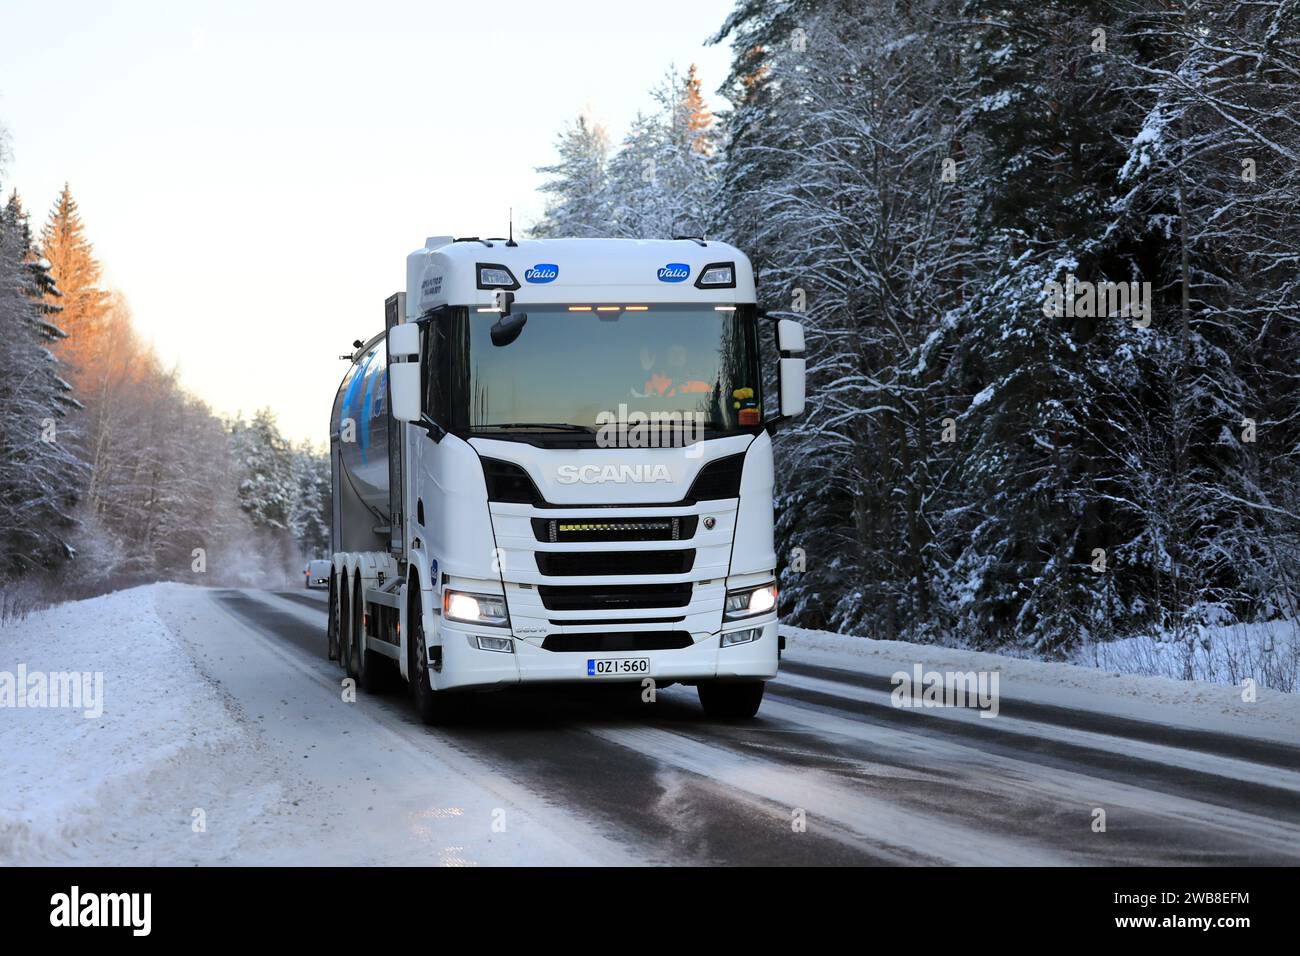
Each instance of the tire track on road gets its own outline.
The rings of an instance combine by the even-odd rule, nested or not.
[[[707,776],[670,767],[638,751],[595,736],[574,721],[630,719],[604,687],[591,694],[542,689],[484,694],[465,721],[456,726],[428,729],[419,724],[402,695],[367,696],[391,715],[403,734],[416,739],[431,732],[471,757],[489,758],[491,766],[554,807],[590,819],[608,836],[635,847],[649,862],[748,865],[863,865],[897,862],[897,858],[870,848],[821,835],[792,832],[788,808],[722,791]],[[324,607],[320,605],[321,624],[314,626],[297,614],[276,607],[243,591],[228,590],[215,592],[222,604],[259,632],[281,638],[312,657],[324,661]],[[304,596],[271,592],[302,604]]]
[[[999,713],[1011,717],[1140,741],[1248,761],[1289,770],[1300,771],[1300,749],[1276,742],[1213,731],[1171,726],[1138,719],[1008,697],[999,695]],[[793,674],[811,677],[889,694],[896,687],[889,677],[852,671],[833,667],[783,660],[780,668]]]

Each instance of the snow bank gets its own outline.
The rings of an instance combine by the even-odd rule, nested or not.
[[[100,826],[92,821],[135,799],[148,799],[148,776],[185,752],[222,744],[238,733],[216,690],[207,683],[154,611],[155,586],[145,586],[35,612],[21,622],[0,627],[0,674],[84,672],[103,682],[102,715],[87,716],[87,708],[15,706],[0,709],[0,865],[74,854],[80,834]],[[188,829],[188,819],[169,821],[171,827]]]
[[[1156,635],[1142,636],[1088,645],[1077,655],[1078,663],[1126,673],[1241,685],[1246,678],[1268,687],[1293,693],[1300,691],[1300,626],[1294,621],[1276,621],[1258,624],[1236,624],[1201,628],[1187,639],[1180,640]]]
[[[1129,673],[1080,664],[1034,661],[996,654],[899,641],[887,641],[783,625],[780,632],[788,638],[784,660],[834,667],[886,677],[920,663],[924,669],[938,671],[998,671],[1001,695],[1007,699],[1021,699],[1159,722],[1164,724],[1270,739],[1294,745],[1300,738],[1300,696],[1257,687],[1252,701],[1240,686]]]

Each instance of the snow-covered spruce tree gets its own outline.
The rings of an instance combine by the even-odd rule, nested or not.
[[[291,448],[281,434],[272,411],[265,408],[258,411],[250,422],[236,421],[232,428],[233,451],[243,473],[238,488],[238,500],[255,527],[286,531],[297,492],[294,481]]]
[[[0,375],[0,534],[0,579],[36,570],[54,570],[75,555],[73,511],[85,472],[72,449],[68,415],[76,406],[51,347],[64,333],[54,324],[55,312],[43,299],[58,294],[43,263],[32,248],[27,220],[15,193],[0,213],[0,339],[6,347],[4,368]]]
[[[960,632],[972,640],[1025,643],[1044,653],[1063,653],[1098,628],[1098,608],[1115,598],[1116,545],[1131,536],[1114,513],[1115,488],[1109,486],[1127,430],[1104,395],[1115,383],[1139,380],[1133,365],[1144,334],[1127,316],[1102,314],[1109,308],[1064,308],[1051,315],[1044,310],[1047,283],[1150,281],[1154,276],[1153,251],[1114,223],[1119,171],[1125,159],[1122,143],[1137,132],[1138,121],[1125,109],[1122,31],[1102,3],[971,2],[961,7],[961,70],[955,85],[964,107],[958,124],[968,157],[963,180],[980,207],[975,238],[991,263],[959,320],[944,330],[941,341],[955,350],[947,377],[952,394],[973,396],[958,420],[960,502],[950,513],[944,539],[954,562],[945,587],[962,612]]]
[[[970,242],[969,197],[960,187],[960,145],[954,138],[955,105],[949,98],[949,43],[924,4],[907,12],[843,4],[746,5],[752,19],[732,17],[737,52],[731,84],[740,102],[730,120],[722,191],[724,235],[751,251],[760,268],[760,297],[773,313],[802,318],[808,335],[810,403],[798,427],[780,436],[779,530],[787,608],[803,623],[849,629],[864,626],[883,636],[917,635],[943,616],[933,584],[944,572],[935,536],[949,490],[953,445],[944,443],[944,421],[953,405],[942,384],[944,352],[926,345],[964,302],[967,285],[981,274],[980,253]]]
[[[293,447],[291,468],[296,492],[289,516],[289,527],[304,558],[309,559],[325,557],[329,554],[331,511],[331,476],[329,454],[305,443]]]
[[[787,607],[805,624],[875,624],[879,633],[905,633],[927,615],[941,626],[951,613],[959,637],[1065,654],[1079,639],[1171,625],[1189,634],[1217,617],[1283,613],[1295,607],[1297,460],[1300,454],[1296,277],[1300,156],[1294,6],[1283,2],[1153,6],[1121,2],[988,0],[896,6],[816,0],[743,0],[720,32],[735,49],[718,214],[724,233],[752,253],[765,303],[798,312],[796,289],[805,297],[810,356],[810,414],[779,440],[792,471],[779,476],[781,551],[804,547],[807,572],[783,575]],[[951,196],[937,201],[894,156],[954,159]],[[1071,275],[1087,286],[1081,307],[1044,314],[1045,291]],[[1103,283],[1139,283],[1136,316],[1089,297]],[[942,416],[953,425],[948,454],[915,438]]]
[[[295,479],[291,446],[281,433],[271,410],[263,408],[249,421],[236,420],[230,424],[231,452],[235,460],[238,503],[251,523],[261,551],[260,558],[268,572],[297,572],[301,556],[291,528],[291,519],[299,493]]]
[[[681,235],[702,236],[709,234],[713,226],[718,160],[718,131],[703,96],[694,65],[684,74],[672,69],[651,93],[658,109],[648,114],[639,113],[609,165],[606,202],[609,218],[608,235],[632,238],[664,238]]]
[[[609,149],[608,136],[602,125],[585,115],[580,115],[557,136],[556,149],[559,161],[536,170],[549,178],[540,188],[549,197],[543,218],[530,229],[535,238],[585,238],[609,235],[606,180]]]
[[[1136,64],[1130,92],[1145,121],[1132,142],[1121,177],[1127,189],[1116,209],[1162,251],[1161,280],[1178,291],[1151,376],[1160,383],[1151,401],[1166,437],[1155,465],[1160,503],[1147,503],[1151,514],[1169,516],[1150,543],[1160,603],[1171,629],[1192,641],[1203,626],[1228,616],[1240,619],[1297,613],[1300,524],[1296,480],[1300,466],[1300,286],[1296,279],[1300,250],[1300,52],[1294,40],[1300,30],[1300,11],[1288,3],[1192,5],[1137,17],[1129,29],[1149,55]]]

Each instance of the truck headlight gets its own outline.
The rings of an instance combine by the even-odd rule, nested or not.
[[[444,588],[443,610],[445,618],[462,622],[498,626],[505,626],[508,622],[504,596],[462,592]]]
[[[777,597],[777,588],[775,581],[758,587],[732,591],[727,593],[724,609],[724,619],[731,620],[767,613],[775,610]]]

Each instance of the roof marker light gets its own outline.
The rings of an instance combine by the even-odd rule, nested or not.
[[[592,311],[592,306],[569,306],[567,311],[574,312],[587,312]]]

